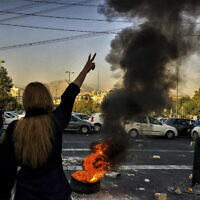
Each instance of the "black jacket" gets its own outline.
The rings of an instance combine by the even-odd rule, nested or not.
[[[194,154],[193,167],[192,185],[193,187],[196,184],[200,184],[200,138],[197,138],[195,144]]]
[[[68,182],[65,176],[62,166],[61,151],[62,153],[62,132],[69,122],[75,98],[80,91],[79,87],[72,82],[65,91],[61,97],[61,102],[59,106],[50,114],[52,120],[52,124],[55,136],[55,141],[53,141],[53,150],[50,155],[46,163],[38,168],[34,169],[29,166],[21,164],[16,162],[13,143],[13,131],[17,122],[17,121],[11,123],[8,127],[4,138],[0,144],[0,200],[10,200],[11,191],[16,180],[16,187],[15,200],[67,200],[71,193],[71,190]],[[17,167],[21,167],[19,171],[17,173]],[[31,113],[28,114],[31,116]],[[35,113],[32,115],[35,116]],[[27,115],[24,117],[28,117]]]

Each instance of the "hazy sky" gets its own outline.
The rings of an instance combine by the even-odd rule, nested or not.
[[[101,19],[105,20],[105,16],[101,15],[97,12],[97,5],[103,3],[103,0],[56,0],[58,4],[48,3],[44,3],[46,0],[37,0],[33,1],[21,0],[0,0],[0,11],[13,12],[7,13],[0,12],[0,59],[6,60],[3,66],[7,68],[10,77],[12,77],[14,84],[25,85],[31,81],[50,82],[56,80],[68,79],[68,74],[65,73],[66,70],[74,72],[71,76],[71,81],[78,74],[87,59],[88,54],[96,52],[96,70],[89,74],[85,82],[86,84],[96,88],[97,84],[98,70],[100,81],[100,88],[105,89],[109,89],[118,81],[112,77],[109,64],[105,61],[105,57],[108,53],[110,49],[110,41],[115,38],[115,34],[106,34],[98,36],[94,36],[87,38],[76,39],[34,46],[29,46],[21,48],[2,49],[2,47],[6,47],[14,45],[43,41],[87,34],[87,32],[83,32],[58,30],[49,30],[49,28],[88,31],[105,31],[112,30],[116,32],[123,28],[131,25],[130,23],[82,20],[79,20],[84,18],[95,19]],[[184,75],[187,79],[181,87],[182,93],[192,95],[193,91],[200,87],[199,76],[200,72],[199,67],[199,57],[195,55],[184,64],[185,70]],[[37,12],[40,15],[76,18],[81,18],[78,20],[42,17],[36,16],[24,16],[20,18],[8,19],[17,16],[21,15],[12,13],[18,13],[24,13],[28,14]],[[81,3],[87,4],[95,6],[87,6],[63,5],[62,3],[68,4],[73,3]],[[9,25],[14,25],[38,27],[37,29],[33,28],[12,26]],[[47,30],[40,29],[39,27],[48,28]],[[55,10],[49,10],[63,6]],[[126,19],[115,19],[118,21]],[[48,9],[49,11],[41,12]],[[1,25],[3,23],[8,25]]]

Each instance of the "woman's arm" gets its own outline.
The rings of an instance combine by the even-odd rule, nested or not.
[[[89,55],[88,59],[84,67],[80,73],[74,81],[70,84],[62,95],[61,98],[61,102],[59,106],[57,107],[55,111],[53,111],[54,114],[58,120],[59,124],[60,124],[61,130],[64,130],[67,125],[68,124],[71,117],[71,114],[76,96],[77,96],[80,91],[80,88],[88,72],[95,67],[95,63],[93,63],[93,61],[96,55],[96,52],[91,59],[91,55]]]
[[[91,54],[90,54],[86,63],[84,67],[77,77],[73,82],[75,84],[80,88],[81,87],[84,80],[88,72],[90,72],[90,70],[95,68],[95,63],[93,62],[95,58],[96,54],[96,52],[91,59]]]

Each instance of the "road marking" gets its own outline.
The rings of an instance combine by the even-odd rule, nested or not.
[[[190,165],[122,165],[120,168],[120,169],[125,171],[128,170],[192,170],[192,166]],[[76,170],[74,171],[78,170],[82,170],[82,166],[75,166],[69,165],[71,166],[63,166],[64,171],[65,170],[69,170],[71,171]]]
[[[189,151],[185,150],[168,150],[152,149],[128,149],[129,152],[133,152],[131,151],[138,152],[153,152],[151,151],[156,152],[167,152],[182,153],[194,153],[194,151],[192,150],[187,150]],[[85,149],[72,149],[74,148],[64,149],[63,147],[62,151],[64,152],[75,151],[80,152],[78,151],[86,152],[91,151],[89,148]]]

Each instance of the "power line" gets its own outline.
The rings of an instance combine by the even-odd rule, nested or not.
[[[104,31],[106,32],[98,33],[92,33],[79,35],[75,36],[71,36],[67,37],[54,39],[41,41],[35,42],[26,43],[22,44],[13,45],[1,47],[0,46],[0,50],[7,50],[17,48],[19,48],[33,46],[48,44],[53,43],[66,41],[78,39],[94,37],[95,36],[99,36],[107,34],[110,34],[109,30],[108,32]]]
[[[54,8],[52,8],[36,12],[30,13],[33,14],[37,14],[49,12],[58,10],[63,9],[70,7],[70,5],[63,5],[65,6],[61,6]],[[0,20],[0,22],[3,22],[13,20],[20,19],[28,16],[24,14],[20,16],[17,16],[3,19]],[[86,1],[79,2],[80,4],[86,2],[87,3],[89,1],[89,2],[92,0],[84,0]]]
[[[28,43],[13,45],[8,46],[0,47],[0,51],[3,50],[7,50],[17,48],[27,47],[32,46],[43,45],[53,43],[66,41],[80,39],[85,38],[89,38],[91,37],[104,35],[109,34],[113,31],[115,30],[112,30],[103,32],[95,33],[91,33],[74,36],[71,36],[67,37],[54,39],[41,41]],[[182,36],[187,37],[198,37],[199,39],[200,35],[200,34],[190,34],[186,35],[182,35]]]
[[[2,10],[5,12],[0,13],[0,15],[5,14],[11,12],[12,13],[14,11],[22,10],[32,8],[36,6],[39,6],[43,4],[41,4],[42,2],[38,4],[39,3],[34,2],[30,4],[21,5],[23,6],[19,6],[12,8],[8,8],[10,9]],[[58,1],[59,0],[54,0],[54,2]],[[45,5],[47,4],[42,3]]]
[[[106,33],[109,31],[99,31],[83,30],[72,29],[56,28],[44,27],[36,26],[22,25],[12,24],[4,23],[0,23],[0,25],[11,26],[25,28],[40,29],[48,30],[61,31],[76,32],[80,32],[95,33]],[[116,32],[108,32],[111,34],[116,34]]]
[[[7,11],[0,10],[0,14],[2,13],[9,14],[24,15],[24,16],[37,17],[48,18],[61,19],[74,20],[87,21],[104,22],[113,22],[128,23],[132,23],[132,21],[130,20],[113,20],[107,19],[109,20],[101,19],[86,18],[78,17],[66,17],[58,16],[48,15],[44,15],[32,13],[15,12]],[[181,24],[200,24],[200,22],[194,22],[186,21]],[[152,22],[147,22],[152,24],[157,23],[156,21]],[[138,24],[143,24],[143,22],[138,22],[140,23],[136,23]],[[134,22],[135,25],[136,22]],[[1,23],[1,19],[0,21]]]
[[[47,4],[63,5],[80,6],[89,7],[98,7],[98,5],[89,4],[79,3],[70,3],[56,2],[44,1],[46,2],[39,0],[23,0],[25,1],[34,2],[38,3],[36,2],[43,2]]]
[[[61,19],[74,20],[92,21],[99,22],[122,22],[120,23],[124,22],[122,23],[126,22],[124,23],[128,22],[132,22],[129,20],[110,20],[98,19],[88,18],[72,17],[63,17],[59,16],[45,15],[30,13],[13,12],[8,11],[4,11],[0,10],[0,13],[13,14],[23,15],[28,16],[34,17],[34,16],[38,17],[49,18]]]

